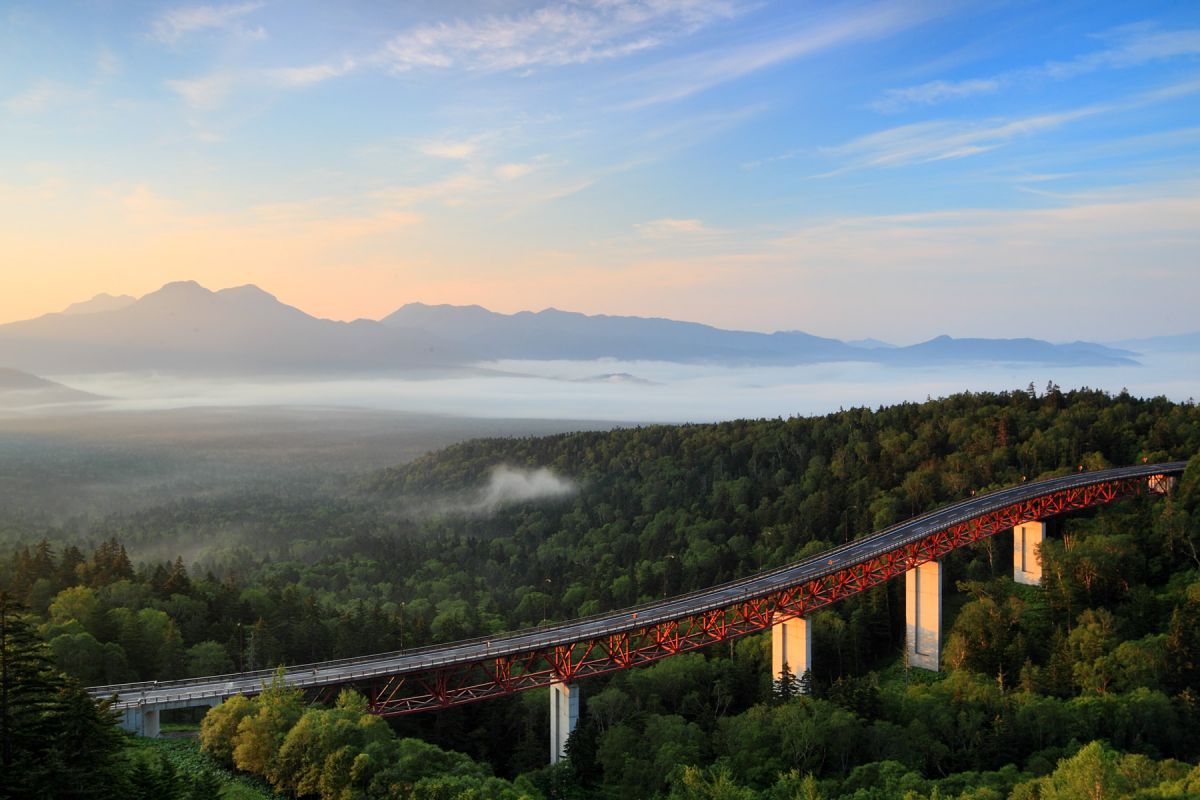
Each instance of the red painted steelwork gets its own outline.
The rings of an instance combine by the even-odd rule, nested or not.
[[[448,707],[634,667],[766,629],[775,621],[802,616],[850,595],[867,590],[924,563],[1019,524],[1108,503],[1144,493],[1148,485],[1145,477],[1123,479],[1058,491],[983,514],[867,560],[841,567],[817,578],[750,599],[741,599],[724,608],[686,615],[635,630],[445,668],[438,671],[385,677],[366,687],[372,713],[390,716]]]

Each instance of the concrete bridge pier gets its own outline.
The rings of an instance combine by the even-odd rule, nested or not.
[[[1042,568],[1039,549],[1045,538],[1046,526],[1044,522],[1033,521],[1021,523],[1013,528],[1013,578],[1016,583],[1036,586],[1041,584]]]
[[[906,571],[906,658],[908,666],[930,670],[935,672],[939,671],[942,606],[942,574],[940,562],[930,561]]]
[[[160,716],[162,711],[173,709],[214,707],[222,702],[222,698],[206,698],[167,700],[152,703],[140,702],[136,705],[120,711],[119,723],[122,729],[134,734],[150,738],[158,738],[160,734]]]
[[[139,705],[138,707],[130,708],[123,711],[120,721],[120,726],[125,730],[131,733],[149,738],[158,738],[160,734],[160,716],[158,707],[152,706]]]
[[[569,735],[576,729],[579,716],[580,687],[576,684],[569,684],[562,682],[553,682],[550,687],[550,764],[557,764],[566,754],[566,746]]]
[[[811,668],[811,654],[812,650],[811,627],[806,619],[802,617],[772,619],[772,681],[779,680],[783,669],[783,665],[787,664],[798,689],[802,688],[800,680]]]

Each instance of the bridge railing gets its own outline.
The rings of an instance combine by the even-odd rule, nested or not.
[[[663,599],[556,623],[422,647],[285,667],[289,685],[327,685],[332,677],[345,682],[410,670],[433,668],[463,661],[454,653],[489,643],[488,655],[498,657],[562,643],[564,636],[587,626],[589,636],[619,634],[681,616],[678,607],[692,601],[709,600],[686,608],[686,614],[720,609],[740,599],[749,600],[763,593],[762,582],[788,573],[793,581],[817,579],[843,568],[837,559],[848,551],[856,551],[856,561],[867,561],[928,536],[932,531],[947,528],[1011,505],[1010,497],[1024,495],[1035,486],[1052,486],[1051,491],[1060,491],[1115,480],[1182,471],[1187,461],[1079,473],[1071,473],[982,493],[968,500],[956,501],[821,553],[805,561],[773,568],[711,587]],[[163,681],[146,681],[88,687],[88,692],[97,697],[155,691],[155,704],[213,696],[215,684],[241,684],[231,695],[245,690],[247,682],[268,682],[277,669],[263,669],[221,675]],[[958,503],[971,509],[937,523],[932,529],[925,526]],[[401,660],[411,663],[364,670],[353,669],[366,664]],[[159,695],[158,691],[206,686],[205,692],[186,692],[179,695]],[[912,532],[898,539],[891,538],[906,528]],[[596,630],[593,626],[603,622],[612,623]],[[431,659],[421,657],[437,654],[444,657]],[[878,547],[869,547],[871,540],[878,540]]]

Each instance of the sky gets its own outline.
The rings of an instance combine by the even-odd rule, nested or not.
[[[1112,340],[1200,330],[1200,5],[1194,2],[804,2],[800,0],[683,0],[319,2],[268,0],[223,3],[7,2],[0,14],[0,322],[33,317],[103,292],[140,296],[172,280],[193,279],[212,289],[253,283],[317,317],[380,318],[407,302],[478,304],[503,312],[545,308],[688,319],[730,328],[913,342],[939,335]]]

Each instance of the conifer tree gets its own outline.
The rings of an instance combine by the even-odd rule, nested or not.
[[[30,797],[95,798],[115,796],[120,792],[123,742],[115,720],[103,705],[98,706],[75,682],[53,669],[47,646],[40,640],[23,607],[5,593],[0,593],[0,796],[14,799]]]

